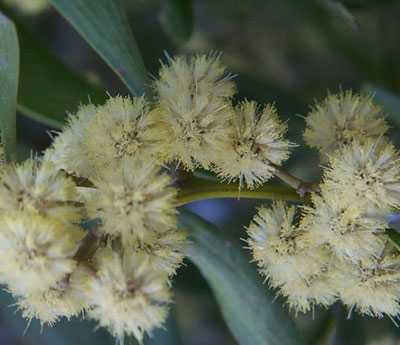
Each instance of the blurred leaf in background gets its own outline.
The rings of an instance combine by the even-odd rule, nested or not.
[[[16,157],[16,116],[17,98],[19,71],[19,47],[16,29],[13,23],[4,15],[0,11],[0,126],[2,141],[5,147],[6,155],[9,159]]]
[[[266,286],[262,284],[261,278],[257,273],[254,266],[249,263],[249,258],[243,254],[241,248],[229,241],[224,240],[222,233],[216,228],[198,216],[182,209],[180,215],[181,226],[189,232],[191,241],[188,252],[189,257],[198,267],[212,288],[223,315],[232,333],[241,345],[279,345],[303,345],[302,340],[294,325],[284,312],[282,307],[278,302],[272,303],[274,296],[272,292],[267,290]]]

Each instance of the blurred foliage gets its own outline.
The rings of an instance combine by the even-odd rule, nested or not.
[[[0,115],[1,131],[1,138],[5,148],[6,158],[13,159],[16,157],[16,109],[19,69],[19,44],[16,29],[12,21],[1,13],[0,14],[0,99],[0,107],[1,111]]]
[[[274,296],[272,292],[268,292],[262,284],[256,271],[249,262],[249,257],[243,254],[241,248],[228,239],[213,226],[194,214],[182,209],[180,215],[180,221],[183,229],[187,229],[191,243],[188,250],[188,256],[192,262],[198,266],[203,275],[211,286],[225,319],[231,331],[239,343],[243,345],[260,345],[264,344],[299,345],[303,344],[302,338],[278,302],[273,305]]]
[[[124,82],[132,94],[139,96],[143,94],[148,83],[145,66],[130,28],[125,10],[120,1],[97,0],[94,7],[92,0],[50,0],[51,4],[67,19],[92,47],[109,65],[112,69]]]
[[[164,4],[160,16],[160,21],[161,25],[166,33],[170,36],[173,41],[177,42],[177,44],[186,43],[190,38],[192,34],[193,30],[193,5],[191,0],[167,0]]]

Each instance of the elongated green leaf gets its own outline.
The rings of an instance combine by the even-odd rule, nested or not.
[[[191,0],[166,0],[160,16],[160,22],[164,30],[172,39],[178,43],[184,43],[189,40],[192,34],[193,30],[193,5]]]
[[[2,135],[2,139],[5,146],[6,154],[8,159],[12,159],[15,158],[16,152],[16,110],[19,68],[19,50],[17,33],[14,24],[0,12],[0,122],[1,120],[0,126]]]
[[[83,37],[109,65],[122,80],[133,94],[139,95],[143,94],[148,83],[146,70],[136,42],[131,31],[127,18],[120,0],[49,0],[53,5],[75,28]]]
[[[14,22],[17,27],[20,49],[20,71],[17,108],[20,113],[48,126],[59,129],[63,126],[66,118],[66,112],[75,112],[79,104],[84,104],[90,101],[95,104],[105,103],[106,93],[99,87],[90,83],[80,76],[68,68],[39,41],[39,39],[26,28],[23,21],[13,12],[7,10],[4,6],[0,5],[0,7]]]
[[[278,301],[272,302],[274,298],[273,294],[268,290],[267,286],[262,284],[262,279],[258,275],[254,266],[239,247],[226,240],[218,233],[218,229],[201,218],[185,210],[180,211],[180,226],[189,232],[191,243],[188,252],[189,259],[197,266],[210,285],[220,306],[223,315],[232,333],[241,345],[299,345],[303,343],[292,322],[285,313]]]

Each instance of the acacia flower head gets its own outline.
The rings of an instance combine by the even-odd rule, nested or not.
[[[398,255],[387,255],[379,260],[370,260],[361,262],[355,265],[350,263],[345,267],[346,273],[345,279],[340,279],[336,281],[340,284],[340,296],[344,304],[351,309],[370,316],[381,317],[385,316],[394,317],[400,313],[400,308],[399,304],[400,298],[400,259]]]
[[[331,156],[329,160],[329,168],[325,169],[324,180],[324,188],[341,195],[341,199],[348,204],[356,204],[360,205],[365,202],[372,203],[375,207],[384,209],[390,207],[400,207],[400,162],[398,153],[393,145],[384,140],[375,141],[369,140],[362,144],[356,141],[351,144],[344,147]]]
[[[187,235],[183,231],[172,229],[163,232],[153,232],[147,235],[144,241],[138,241],[132,246],[132,250],[137,256],[145,258],[148,261],[149,265],[153,270],[163,272],[169,276],[175,275],[177,269],[181,266],[185,255],[185,249],[187,242]]]
[[[282,296],[286,297],[289,308],[297,312],[305,313],[313,309],[317,306],[328,307],[334,303],[338,297],[335,281],[333,277],[337,277],[334,272],[336,268],[326,250],[316,247],[310,250],[314,250],[318,253],[317,258],[320,264],[318,268],[316,267],[315,271],[309,271],[307,275],[303,275],[299,273],[295,274],[293,278],[281,286],[279,292]],[[316,258],[315,253],[312,257]]]
[[[308,270],[312,270],[319,269],[320,264],[305,252],[306,247],[302,237],[304,232],[294,224],[295,212],[295,207],[288,207],[282,202],[274,202],[271,208],[261,207],[247,230],[249,238],[248,241],[249,246],[252,251],[254,259],[257,263],[260,269],[261,273],[269,279],[272,286],[277,287],[290,280],[299,272],[306,275]]]
[[[303,239],[304,229],[294,223],[295,219],[295,207],[288,207],[282,202],[276,202],[269,208],[261,208],[248,229],[249,238],[248,243],[252,250],[254,259],[257,263],[262,274],[268,279],[271,286],[280,289],[280,293],[288,298],[289,305],[297,311],[307,312],[314,304],[328,306],[336,300],[336,292],[330,283],[328,271],[330,259],[330,253],[323,247],[309,247]]]
[[[19,212],[2,215],[0,222],[0,254],[2,258],[0,265],[0,280],[8,285],[9,290],[17,295],[24,295],[32,293],[47,291],[50,287],[54,286],[72,272],[77,265],[73,258],[85,233],[80,228],[38,215]]]
[[[116,337],[121,339],[125,335],[133,335],[141,343],[145,333],[150,333],[156,328],[162,326],[168,313],[168,304],[171,298],[166,275],[152,269],[146,260],[142,260],[134,255],[122,255],[106,247],[98,251],[95,258],[97,272],[96,276],[89,281],[87,292],[87,297],[91,306],[88,311],[88,316],[98,321],[99,325],[106,328]]]
[[[174,59],[170,58],[167,65],[163,65],[159,74],[159,79],[155,81],[156,92],[158,96],[160,111],[160,119],[170,130],[171,150],[171,159],[179,162],[187,169],[191,170],[199,165],[207,168],[212,160],[211,153],[220,147],[229,130],[228,124],[232,115],[230,100],[235,92],[235,86],[230,76],[225,73],[225,67],[221,64],[220,56],[215,54],[195,56],[188,58],[181,56]]]
[[[81,218],[81,208],[76,204],[79,196],[76,186],[73,180],[66,176],[64,172],[57,170],[54,164],[48,161],[41,162],[37,159],[29,159],[19,165],[8,165],[3,172],[0,179],[0,211],[7,212],[21,211],[53,218],[61,221],[70,222],[78,222]]]
[[[62,317],[70,318],[83,313],[84,308],[88,307],[84,289],[86,288],[89,274],[84,267],[79,266],[69,275],[65,276],[65,278],[43,292],[37,292],[18,297],[16,305],[18,309],[22,312],[22,316],[30,322],[33,319],[38,319],[42,325],[46,324],[52,326]]]
[[[167,175],[160,172],[159,167],[148,161],[137,160],[124,160],[112,170],[94,182],[97,189],[88,199],[87,206],[89,215],[93,218],[100,218],[102,222],[101,231],[113,236],[122,237],[123,244],[130,245],[137,240],[143,240],[148,232],[162,232],[176,227],[176,212],[174,204],[176,190],[170,186],[171,178]]]
[[[317,148],[322,154],[331,154],[338,148],[344,145],[350,144],[355,140],[364,142],[369,139],[377,139],[387,132],[388,127],[385,121],[381,108],[374,103],[370,95],[360,94],[354,94],[350,91],[330,95],[322,102],[316,104],[306,118],[307,127],[304,134],[304,139],[309,146]]]
[[[241,185],[243,180],[249,188],[251,188],[266,181],[274,175],[275,167],[281,165],[281,163],[289,157],[289,149],[291,145],[284,137],[287,129],[287,125],[280,121],[276,110],[273,105],[267,105],[263,108],[259,107],[255,101],[244,101],[237,106],[232,121],[232,131],[230,135],[226,140],[226,148],[216,158],[216,169],[220,176],[229,181],[239,179]]]
[[[341,198],[340,194],[332,192],[326,192],[322,189],[322,196],[313,195],[313,207],[306,207],[306,211],[307,215],[303,218],[303,223],[307,228],[307,237],[315,246],[327,245],[338,258],[342,260],[349,260],[356,263],[362,260],[370,259],[380,255],[386,242],[383,234],[386,224],[378,219],[374,218],[368,216],[369,210],[356,203],[349,204]]]
[[[160,141],[169,137],[165,129],[154,114],[150,115],[150,108],[144,97],[137,97],[133,98],[117,96],[118,97],[110,97],[104,105],[97,107],[95,115],[92,119],[87,129],[85,139],[83,142],[83,148],[92,166],[97,169],[105,168],[122,159],[137,158],[138,156],[142,160],[159,160],[163,153],[166,149],[164,144]]]
[[[53,139],[52,147],[46,150],[45,155],[45,160],[51,161],[55,165],[57,169],[66,171],[67,173],[79,176],[88,177],[92,176],[95,171],[83,149],[83,144],[86,139],[87,133],[87,128],[90,126],[91,120],[96,114],[96,106],[92,104],[80,106],[76,114],[70,114],[68,117],[68,122],[65,128]]]
[[[140,156],[142,160],[161,160],[167,149],[168,145],[161,144],[161,140],[169,137],[166,127],[159,121],[154,109],[152,112],[144,97],[128,97],[116,96],[108,99],[104,105],[97,106],[90,104],[81,107],[75,115],[70,115],[68,125],[55,139],[52,147],[46,155],[47,159],[51,161],[59,168],[76,175],[89,178],[98,175],[99,171],[119,162],[123,158],[134,158]]]

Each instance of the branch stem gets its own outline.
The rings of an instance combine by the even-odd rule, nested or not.
[[[224,184],[208,180],[205,180],[193,177],[185,180],[180,183],[178,187],[178,193],[176,206],[182,206],[192,202],[206,199],[225,198],[234,198],[259,199],[282,200],[298,202],[304,201],[304,199],[297,193],[293,189],[282,186],[278,186],[270,184],[266,184],[256,189],[251,190],[247,189],[243,189],[239,190],[239,183]]]
[[[320,186],[316,183],[314,183],[306,182],[292,175],[286,171],[281,169],[279,166],[274,166],[275,168],[275,176],[291,187],[302,197],[306,196],[308,193],[318,191]]]

